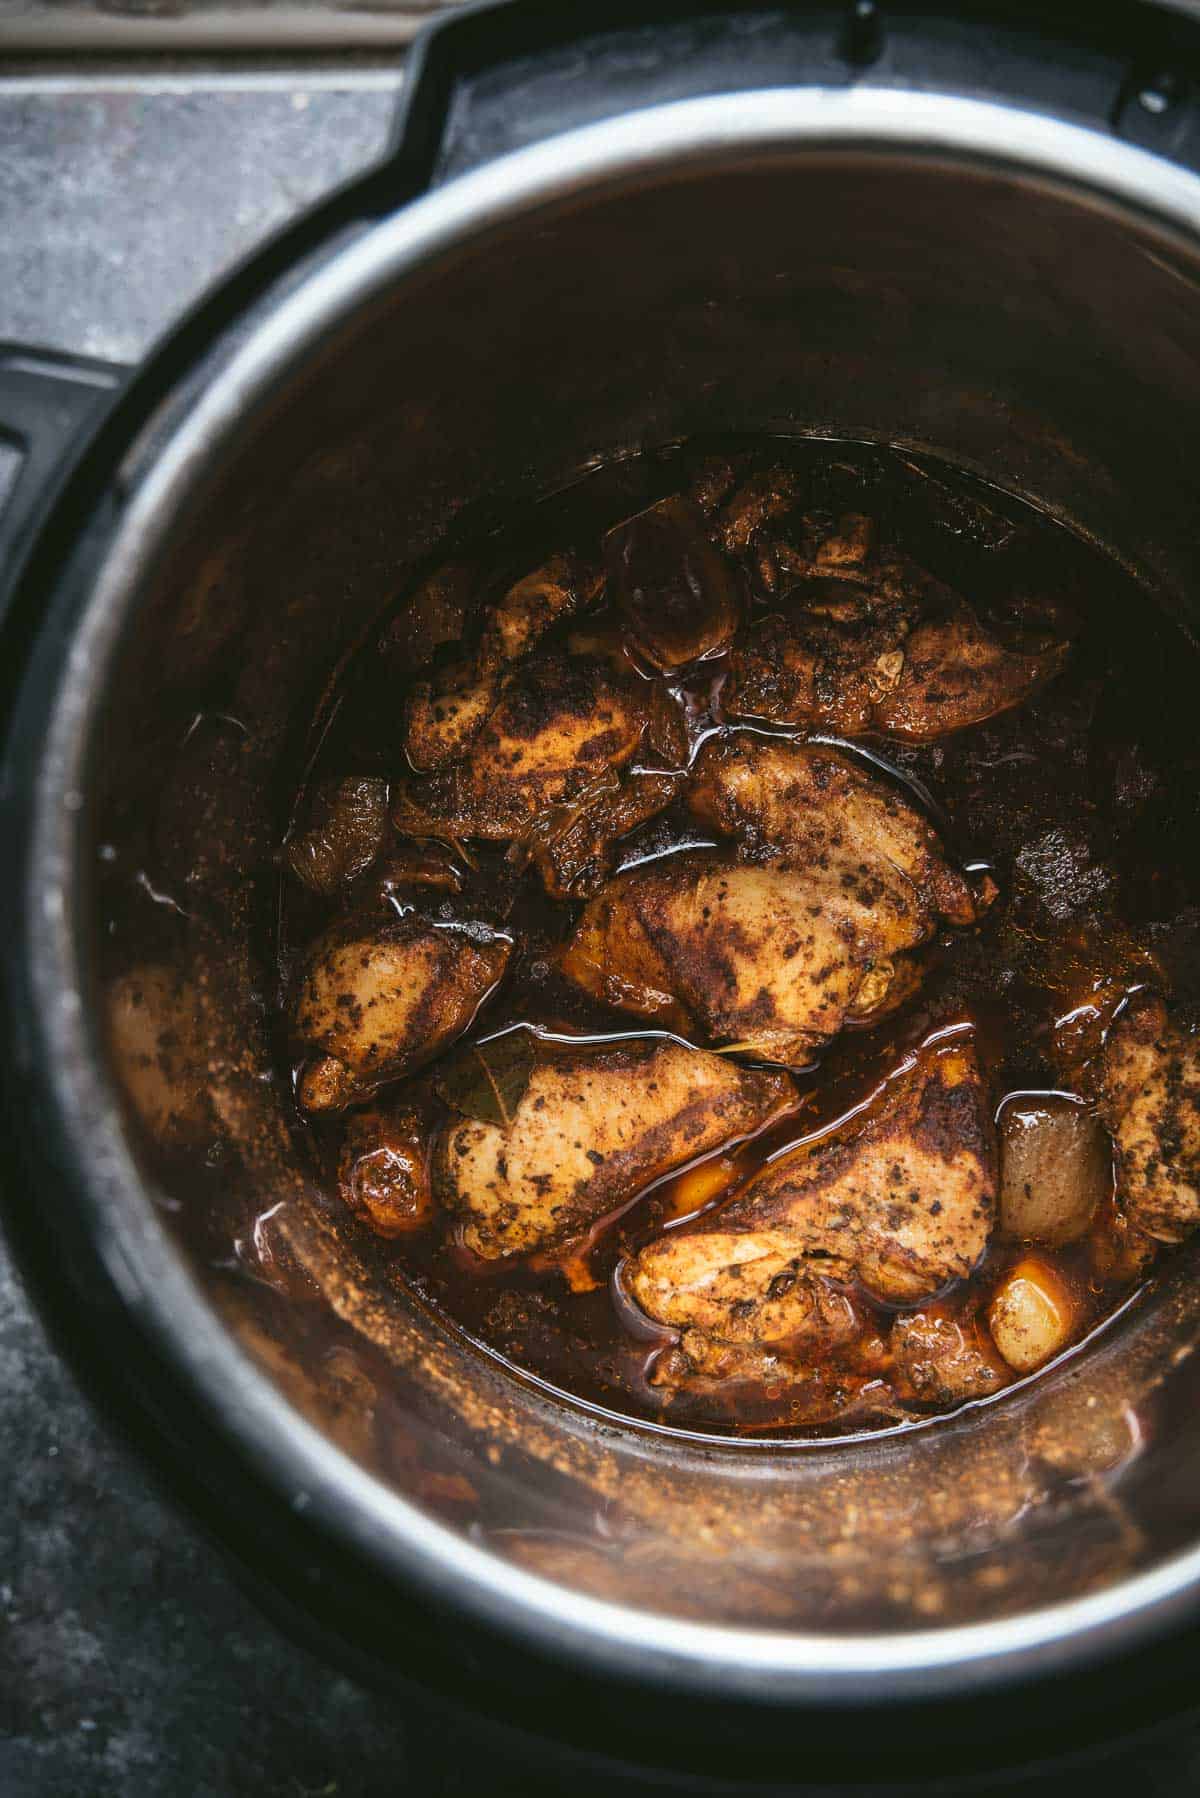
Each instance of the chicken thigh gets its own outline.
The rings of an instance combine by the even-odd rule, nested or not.
[[[569,553],[559,553],[512,585],[486,615],[476,654],[412,685],[405,710],[405,750],[413,767],[426,773],[445,766],[465,753],[481,730],[495,704],[501,677],[530,654],[553,625],[585,609],[597,595],[604,581],[600,569]]]
[[[900,599],[904,591],[904,568],[900,561],[881,552],[876,521],[861,513],[846,513],[832,521],[822,514],[793,514],[777,532],[765,532],[758,547],[758,578],[768,593],[774,594],[799,579],[838,579],[868,583],[881,599]]]
[[[788,597],[788,611],[759,618],[736,640],[721,701],[728,716],[824,728],[850,737],[874,729],[876,707],[900,680],[904,666],[904,645],[915,615],[912,607],[900,601],[882,601],[870,590],[847,581],[819,579],[793,586]]]
[[[976,1320],[944,1315],[933,1309],[898,1315],[890,1331],[895,1381],[901,1394],[923,1403],[945,1406],[985,1397],[1003,1387],[1012,1375]]]
[[[760,583],[783,596],[782,608],[753,624],[734,646],[723,701],[728,715],[829,728],[850,736],[875,731],[909,742],[928,742],[1014,707],[1063,667],[1069,644],[1047,631],[1024,631],[1006,643],[963,598],[904,556],[880,552],[868,520],[850,514],[827,527],[804,515],[759,551]]]
[[[764,527],[794,508],[801,483],[797,472],[777,466],[753,474],[739,485],[722,506],[717,518],[717,536],[727,550],[737,556],[745,555],[760,536]]]
[[[839,1316],[824,1283],[858,1281],[874,1296],[892,1303],[913,1304],[972,1271],[986,1247],[995,1209],[995,1152],[986,1093],[973,1049],[966,1043],[923,1050],[890,1081],[875,1103],[826,1135],[769,1163],[709,1219],[668,1233],[641,1250],[626,1271],[627,1288],[650,1318],[718,1342],[802,1341],[813,1332],[826,1335]]]
[[[158,1144],[187,1147],[212,1137],[213,1121],[208,1089],[207,1064],[198,995],[192,984],[165,965],[149,964],[131,969],[111,982],[106,993],[108,1039],[118,1081],[146,1129]]]
[[[681,784],[686,745],[681,714],[669,696],[602,657],[559,654],[535,656],[499,686],[494,705],[463,758],[402,784],[393,800],[392,821],[400,832],[416,837],[477,838],[533,844],[549,889],[558,896],[581,895],[602,880],[610,841],[668,804]]]
[[[795,867],[829,866],[840,861],[885,870],[910,889],[914,906],[925,906],[949,923],[968,926],[977,919],[977,901],[963,876],[947,864],[937,833],[891,782],[870,773],[849,755],[822,745],[740,733],[708,741],[695,763],[689,801],[694,813],[721,833],[739,839],[749,857],[768,856]]]
[[[1101,1057],[1098,1111],[1116,1141],[1118,1203],[1129,1223],[1149,1237],[1168,1242],[1182,1241],[1200,1222],[1200,1037],[1187,1034],[1169,1018],[1164,1001],[1147,991],[1134,996],[1110,1029]]]
[[[973,921],[977,907],[968,885],[944,861],[935,834],[894,789],[825,747],[747,738],[712,742],[699,757],[691,804],[703,818],[742,840],[736,855],[694,851],[632,869],[614,879],[586,908],[563,959],[564,972],[583,988],[609,1004],[716,1042],[739,1042],[780,1060],[803,1062],[848,1022],[880,1017],[914,991],[920,972],[908,953],[929,937],[939,917],[959,925]]]
[[[747,1233],[715,1227],[699,1232],[675,1231],[643,1249],[625,1272],[625,1284],[643,1311],[657,1322],[696,1332],[689,1359],[698,1370],[715,1358],[718,1346],[781,1343],[830,1346],[855,1334],[859,1324],[850,1301],[837,1289],[852,1280],[852,1265],[835,1257],[808,1260],[786,1230],[763,1229]]]
[[[489,613],[482,631],[477,666],[484,673],[509,667],[530,653],[554,625],[585,610],[600,594],[605,580],[600,566],[570,553],[559,553],[550,557],[545,564],[514,583]]]
[[[869,586],[878,601],[901,599],[906,591],[904,560],[882,548],[877,522],[865,514],[849,511],[832,518],[828,512],[804,510],[797,500],[799,488],[796,475],[777,470],[752,479],[729,500],[723,518],[723,539],[749,563],[752,579],[760,592],[773,598],[803,580],[845,580]],[[832,589],[827,605],[836,606]]]
[[[587,1049],[544,1046],[509,1127],[468,1118],[449,1126],[434,1155],[435,1192],[446,1208],[465,1217],[465,1244],[487,1260],[548,1247],[577,1235],[659,1177],[690,1160],[755,1131],[784,1109],[794,1094],[790,1079],[782,1073],[746,1070],[722,1058],[672,1041],[648,1040]]]
[[[899,678],[887,685],[873,707],[872,724],[882,734],[910,742],[927,742],[1014,708],[1063,669],[1069,650],[1067,642],[1031,635],[1026,646],[1006,647],[966,604],[951,599],[918,622],[904,644],[904,658]]]
[[[929,935],[930,920],[900,887],[874,872],[847,874],[847,884],[831,869],[748,865],[701,851],[633,869],[615,878],[587,907],[562,959],[563,970],[576,984],[605,1003],[718,1044],[736,1044],[781,1061],[802,1065],[847,1022],[881,1016],[914,989],[916,971],[903,955]]]
[[[312,946],[301,969],[292,1016],[292,1033],[305,1062],[297,1090],[301,1105],[309,1111],[338,1110],[423,1065],[462,1033],[500,978],[511,954],[511,941],[487,931],[434,926],[412,915],[371,930],[350,923],[335,926]]]

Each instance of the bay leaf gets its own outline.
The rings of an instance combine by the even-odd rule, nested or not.
[[[463,1045],[444,1065],[433,1082],[440,1097],[461,1115],[508,1130],[529,1085],[535,1065],[535,1044],[530,1032],[519,1028],[483,1043]]]

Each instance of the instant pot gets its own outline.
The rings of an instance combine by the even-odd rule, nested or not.
[[[328,682],[449,534],[479,528],[609,460],[696,434],[747,431],[904,444],[1020,493],[1110,551],[1187,634],[1200,616],[1200,21],[1155,6],[533,5],[469,8],[430,30],[413,51],[393,151],[239,270],[130,378],[8,347],[0,367],[0,428],[24,458],[0,522],[5,567],[2,936],[7,1222],[35,1292],[81,1376],[289,1625],[358,1673],[562,1752],[759,1777],[876,1776],[1056,1753],[1187,1705],[1200,1602],[1200,1290],[1185,1252],[1100,1335],[1047,1373],[961,1415],[857,1442],[738,1445],[600,1415],[497,1362],[429,1312],[315,1182],[270,1019],[279,844]],[[136,981],[145,1034],[113,1036],[111,993]]]

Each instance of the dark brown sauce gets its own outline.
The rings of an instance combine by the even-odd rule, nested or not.
[[[972,1028],[997,1107],[1008,1094],[1060,1087],[1055,1038],[1086,1060],[1122,997],[1152,976],[1186,1008],[1200,1002],[1200,785],[1190,726],[1195,652],[1115,562],[1021,501],[939,464],[871,447],[772,441],[692,445],[615,464],[467,545],[499,589],[567,542],[593,552],[606,528],[679,486],[698,457],[716,451],[750,465],[787,456],[807,473],[815,509],[867,511],[885,536],[998,620],[1054,601],[1080,621],[1067,672],[1017,710],[924,747],[874,741],[845,745],[905,786],[942,833],[951,860],[998,883],[1000,898],[975,931],[945,931],[926,950],[927,977],[903,1010],[876,1028],[844,1031],[812,1069],[798,1072],[795,1108],[756,1137],[659,1182],[566,1251],[486,1262],[466,1249],[444,1216],[376,1248],[378,1264],[481,1346],[564,1393],[633,1418],[705,1433],[807,1437],[886,1427],[924,1414],[889,1383],[891,1310],[858,1289],[847,1295],[863,1321],[857,1341],[811,1379],[664,1391],[653,1379],[676,1334],[643,1317],[621,1286],[621,1261],[655,1234],[716,1203],[766,1162],[860,1107],[918,1046],[955,1029]],[[476,1041],[518,1026],[592,1038],[651,1034],[569,986],[552,961],[582,908],[549,901],[536,874],[502,847],[474,842],[454,846],[467,878],[462,896],[423,902],[430,917],[479,918],[511,932],[517,946],[507,977],[474,1022]],[[386,630],[349,665],[320,723],[309,780],[395,771],[399,693]],[[1044,1252],[1077,1302],[1079,1340],[1124,1302],[1134,1284],[1099,1273],[1096,1243],[1110,1221],[1104,1206],[1089,1236],[1065,1249]],[[279,946],[282,994],[297,952],[347,902],[319,900],[290,880],[282,888]],[[680,802],[623,840],[618,868],[711,841]],[[693,749],[722,721],[720,660],[670,683],[687,712]],[[1026,1246],[993,1241],[976,1273],[938,1298],[947,1314],[970,1318]],[[319,1164],[333,1183],[344,1118],[306,1125]],[[618,628],[603,609],[574,624],[587,635]],[[409,1084],[428,1098],[428,1074]]]

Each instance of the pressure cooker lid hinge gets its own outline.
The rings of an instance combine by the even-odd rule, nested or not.
[[[1196,106],[1200,87],[1195,76],[1165,62],[1144,59],[1135,64],[1120,91],[1111,121],[1114,133],[1128,143],[1192,168],[1200,167],[1200,107]]]
[[[838,0],[781,8],[730,5],[727,0],[586,0],[554,16],[543,5],[510,2],[465,8],[425,34],[411,58],[392,159],[421,185],[435,186],[509,152],[587,124],[676,100],[780,86],[841,87],[858,83],[987,100],[1102,129],[1184,166],[1200,167],[1200,130],[1195,99],[1200,89],[1200,19],[1148,3],[1090,9],[1020,0],[991,0],[977,7],[886,4],[884,0]]]
[[[868,67],[877,61],[882,53],[885,37],[884,22],[877,0],[849,0],[848,14],[843,30],[843,54],[846,61],[852,68],[861,69]]]

